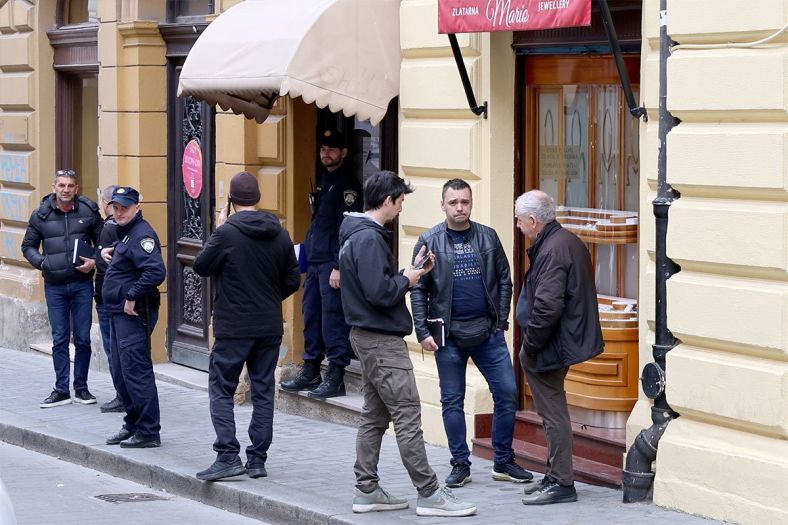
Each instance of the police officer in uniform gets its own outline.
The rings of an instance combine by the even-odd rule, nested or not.
[[[340,276],[338,260],[339,244],[339,228],[346,212],[360,212],[363,208],[363,197],[362,186],[354,174],[347,156],[348,152],[344,138],[338,131],[325,130],[320,138],[320,158],[323,169],[319,175],[316,191],[311,194],[312,219],[304,244],[308,261],[308,266],[304,289],[302,306],[304,325],[305,350],[303,356],[304,364],[296,377],[280,384],[281,388],[288,391],[310,390],[308,396],[322,399],[345,394],[344,371],[350,361],[351,351],[348,337],[350,329],[344,320],[340,292]],[[326,376],[321,383],[320,364],[325,354],[330,364]]]
[[[110,445],[119,444],[124,448],[148,448],[160,446],[160,420],[158,396],[152,365],[150,349],[150,336],[158,318],[160,299],[157,287],[164,281],[166,273],[158,237],[148,222],[144,220],[139,205],[139,193],[131,187],[118,187],[113,194],[112,203],[119,241],[101,251],[102,258],[109,263],[105,276],[102,292],[105,309],[111,316],[111,352],[113,381],[125,410],[124,427],[105,441]]]

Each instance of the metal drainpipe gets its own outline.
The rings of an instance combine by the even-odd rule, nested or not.
[[[659,140],[657,197],[653,202],[653,211],[656,221],[656,300],[655,343],[652,347],[654,362],[645,365],[641,379],[644,393],[654,401],[652,408],[652,426],[640,432],[627,454],[623,478],[623,503],[641,502],[651,497],[654,478],[652,464],[656,458],[659,442],[669,422],[679,415],[670,408],[665,395],[666,354],[679,343],[667,327],[666,283],[668,278],[680,271],[680,267],[666,256],[666,244],[669,206],[681,196],[666,182],[667,134],[680,122],[667,111],[667,61],[672,43],[667,33],[667,0],[660,0],[660,53],[659,76]]]

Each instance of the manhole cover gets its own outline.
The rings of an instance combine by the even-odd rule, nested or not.
[[[123,503],[138,502],[167,500],[170,498],[151,493],[125,493],[123,494],[107,494],[94,496],[98,499],[112,503]]]

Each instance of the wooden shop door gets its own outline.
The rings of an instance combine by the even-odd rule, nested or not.
[[[605,345],[604,353],[592,360],[572,367],[567,377],[566,387],[572,422],[585,427],[604,429],[622,429],[637,398],[638,362],[638,282],[639,166],[638,120],[629,114],[612,57],[608,55],[586,56],[571,55],[563,56],[529,56],[525,62],[523,186],[527,190],[538,188],[553,196],[558,206],[558,221],[586,243],[593,259]],[[638,98],[639,57],[629,55],[625,60]],[[519,275],[524,275],[528,262],[525,242],[520,257]],[[529,387],[521,389],[522,406],[532,410]]]

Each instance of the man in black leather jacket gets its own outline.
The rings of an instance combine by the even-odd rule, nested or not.
[[[92,321],[93,283],[94,257],[80,257],[73,263],[75,240],[95,247],[103,225],[96,203],[78,193],[79,187],[74,170],[58,170],[53,185],[53,192],[43,199],[40,207],[31,214],[21,248],[23,255],[33,267],[42,271],[45,295],[53,340],[52,355],[56,378],[55,386],[51,394],[39,404],[40,408],[49,408],[72,403],[69,387],[70,364],[69,357],[69,342],[73,328],[75,347],[73,387],[74,391],[73,401],[83,404],[95,404],[97,399],[88,391],[87,380],[91,355],[90,332]]]
[[[532,479],[532,474],[516,464],[512,444],[516,409],[517,387],[511,359],[504,335],[508,322],[512,292],[509,264],[497,234],[493,229],[471,221],[472,191],[468,183],[460,179],[452,179],[443,186],[441,206],[447,219],[421,235],[414,249],[414,255],[424,246],[435,255],[435,269],[420,280],[412,290],[411,298],[416,334],[424,350],[434,351],[439,374],[443,420],[452,456],[452,471],[446,479],[447,486],[459,487],[471,481],[469,451],[467,444],[464,405],[467,361],[471,358],[487,380],[494,402],[492,441],[494,449],[493,479],[521,483]],[[429,325],[439,318],[443,321],[446,338],[443,346],[430,334]]]

